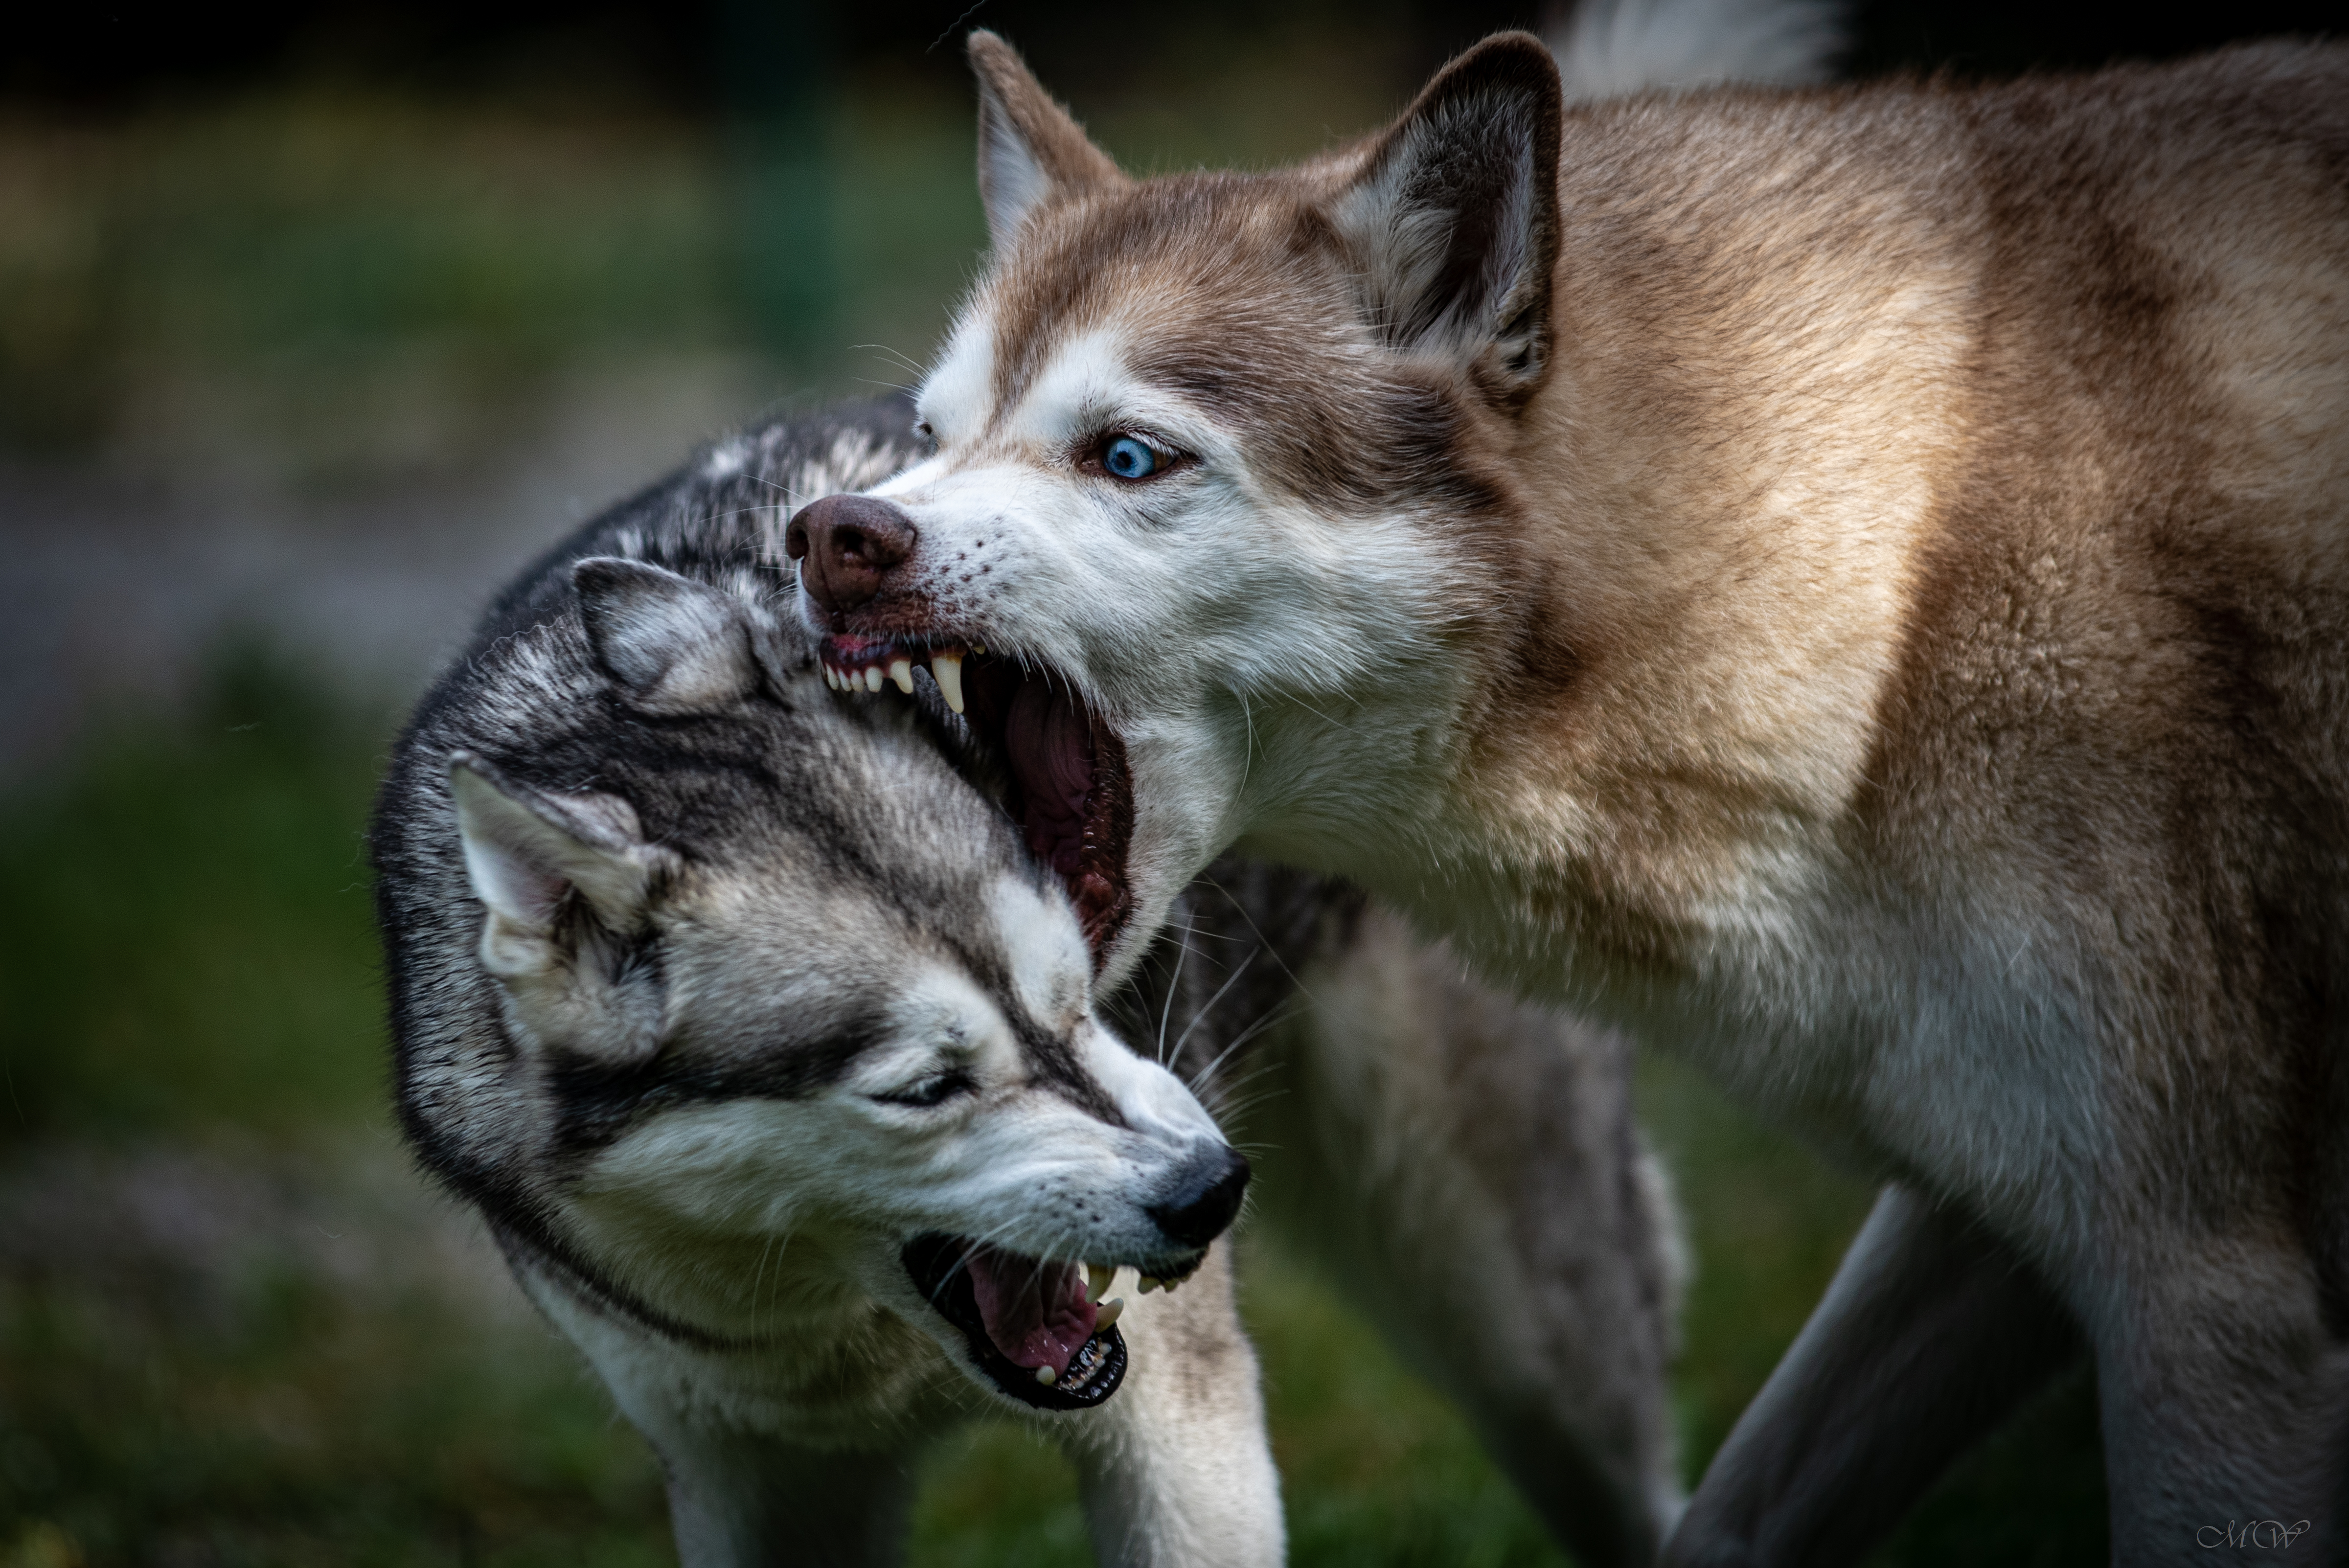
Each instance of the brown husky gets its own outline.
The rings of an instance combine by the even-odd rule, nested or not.
[[[840,685],[922,663],[1012,758],[1030,843],[1068,880],[1107,971],[1122,973],[1189,876],[1228,844],[1357,878],[1512,981],[1686,1049],[1742,1096],[1886,1179],[1886,1194],[1820,1311],[1701,1487],[1670,1553],[1682,1562],[1848,1562],[1959,1449],[2085,1346],[2099,1377],[2116,1562],[2349,1553],[2349,50],[2256,46],[2179,65],[1972,88],[1913,81],[1806,93],[1735,89],[1568,106],[1550,57],[1529,36],[1495,37],[1450,66],[1387,130],[1289,171],[1129,180],[996,40],[978,34],[982,178],[996,256],[919,397],[932,458],[864,496],[820,501],[793,522],[805,606]]]

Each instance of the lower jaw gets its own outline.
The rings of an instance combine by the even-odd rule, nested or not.
[[[1071,1358],[1067,1371],[1050,1386],[1038,1380],[1033,1371],[1018,1366],[1000,1355],[983,1335],[964,1331],[981,1370],[1005,1396],[1032,1408],[1050,1411],[1087,1410],[1105,1402],[1119,1387],[1128,1368],[1127,1348],[1122,1332],[1113,1326],[1092,1336]]]
[[[998,1348],[984,1330],[969,1278],[958,1261],[973,1244],[963,1239],[931,1233],[916,1238],[905,1246],[900,1258],[915,1285],[964,1336],[976,1368],[1007,1398],[1035,1409],[1058,1412],[1080,1411],[1102,1405],[1117,1391],[1128,1368],[1127,1348],[1122,1332],[1113,1325],[1098,1329],[1071,1356],[1067,1369],[1049,1383],[1039,1380],[1037,1369],[1018,1365]]]

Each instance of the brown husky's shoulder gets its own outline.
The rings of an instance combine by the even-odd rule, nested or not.
[[[1907,751],[1903,737],[2026,733],[2023,710],[2062,698],[2067,722],[2154,734],[2181,719],[2158,668],[2214,632],[2212,591],[2230,602],[2235,639],[2278,613],[2318,638],[2342,575],[2349,455],[2338,435],[2349,408],[2349,212],[2341,173],[2349,139],[2349,52],[2252,48],[2181,66],[1966,89],[1920,82],[1801,95],[1733,92],[1573,110],[1567,120],[1557,378],[1527,422],[1516,458],[1531,490],[1521,546],[1547,586],[1517,632],[1520,669],[1485,724],[1497,799],[1615,802],[1580,830],[1611,836],[1632,882],[1676,863],[1697,883],[1726,872],[1689,824],[1833,817]],[[1968,724],[1924,692],[1934,681],[1964,687]]]

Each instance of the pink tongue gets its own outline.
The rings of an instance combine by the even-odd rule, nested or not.
[[[1073,702],[1039,680],[1021,686],[1006,716],[1004,737],[1011,765],[1026,797],[1026,831],[1030,850],[1065,879],[1074,875],[1082,849],[1084,804],[1092,782],[1092,761],[1090,728]]]
[[[1040,1264],[1036,1259],[985,1248],[971,1254],[968,1263],[985,1330],[998,1349],[1017,1366],[1031,1368],[1050,1365],[1057,1377],[1065,1374],[1070,1359],[1092,1335],[1099,1309],[1087,1300],[1081,1273],[1069,1264]]]

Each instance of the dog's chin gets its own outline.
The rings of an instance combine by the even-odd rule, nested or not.
[[[928,1232],[905,1243],[900,1258],[916,1291],[965,1337],[976,1369],[1008,1398],[1036,1409],[1075,1412],[1100,1406],[1115,1393],[1127,1372],[1128,1357],[1123,1336],[1085,1288],[1085,1272],[1080,1265],[1035,1258],[982,1245],[968,1238]],[[1203,1252],[1161,1270],[1174,1284],[1198,1265]]]
[[[822,637],[819,655],[829,682],[838,689],[870,692],[916,687],[916,672],[931,674],[917,687],[936,702],[941,718],[960,731],[995,776],[1006,809],[1020,826],[1030,851],[1059,877],[1077,913],[1098,968],[1112,950],[1134,907],[1128,869],[1134,823],[1133,785],[1123,741],[1077,685],[1041,664],[944,639],[834,633]]]

